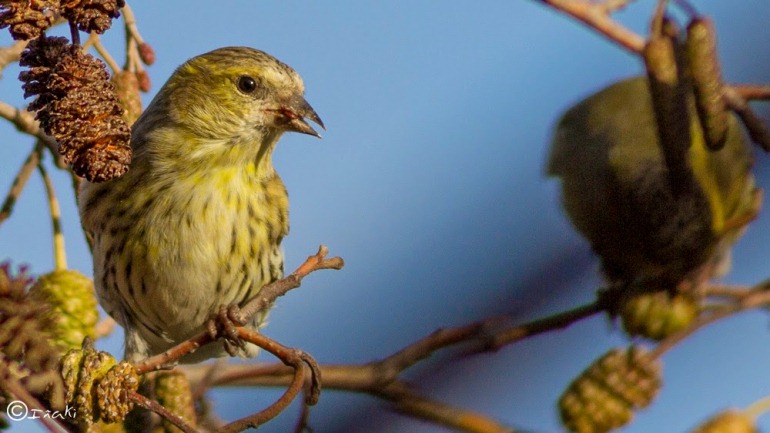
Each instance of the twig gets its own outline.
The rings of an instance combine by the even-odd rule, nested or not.
[[[108,316],[98,322],[95,328],[95,333],[96,339],[102,338],[110,335],[114,330],[117,323],[112,317]]]
[[[328,253],[328,248],[321,244],[316,254],[308,257],[305,262],[290,275],[282,279],[263,287],[256,296],[249,300],[240,310],[241,317],[245,322],[255,314],[269,307],[278,297],[282,296],[291,290],[300,286],[302,279],[310,273],[318,270],[327,269],[341,269],[344,265],[343,259],[339,257],[335,257],[328,259],[325,258]]]
[[[4,379],[0,381],[0,390],[5,390],[14,399],[23,402],[27,410],[37,410],[44,414],[47,410],[44,405],[37,400],[24,386],[15,379],[11,377],[12,373],[4,358],[0,357],[0,378]],[[40,416],[39,420],[48,431],[52,433],[58,433],[67,431],[55,420],[49,417]]]
[[[16,41],[10,46],[0,48],[0,71],[4,70],[6,66],[19,60],[21,54],[26,47],[29,41]],[[2,76],[0,73],[0,79]]]
[[[10,217],[16,202],[20,196],[28,181],[39,162],[41,158],[39,147],[35,146],[26,159],[16,176],[0,210],[0,224]]]
[[[153,356],[135,364],[136,373],[141,375],[151,371],[159,370],[173,363],[182,357],[197,350],[197,348],[214,340],[208,332],[204,331],[193,337],[171,348],[160,354]]]
[[[80,177],[71,170],[68,170],[71,180],[73,191],[74,189],[75,203],[76,207],[78,206],[80,197],[80,187],[84,179]],[[93,255],[93,248],[94,244],[93,239],[90,233],[83,227],[81,219],[81,232],[84,237],[90,253]]]
[[[652,358],[657,358],[661,356],[693,333],[709,324],[743,310],[738,306],[728,306],[730,307],[717,308],[713,309],[707,314],[702,315],[692,324],[685,329],[674,334],[668,337],[659,343],[655,349],[651,354]]]
[[[197,401],[203,398],[208,389],[211,385],[214,377],[216,376],[216,372],[224,366],[227,362],[227,358],[219,358],[214,363],[206,364],[207,372],[202,377],[195,387],[191,389],[192,400]]]
[[[440,329],[381,360],[359,365],[323,365],[318,368],[322,374],[325,388],[366,393],[392,402],[401,411],[420,418],[429,420],[469,432],[512,432],[510,428],[480,414],[453,407],[419,396],[412,391],[404,394],[407,388],[398,378],[401,373],[421,360],[430,356],[438,350],[463,343],[474,342],[479,344],[472,352],[489,351],[537,334],[565,327],[582,319],[604,310],[604,301],[598,301],[571,310],[493,333],[493,329],[499,326],[499,319],[493,318],[454,328]],[[204,366],[185,366],[185,371],[192,382],[197,382],[203,374],[208,375],[207,380],[211,385],[242,386],[286,386],[293,378],[291,369],[283,365],[275,364],[241,365],[230,364],[216,371],[214,378],[210,376],[211,372]],[[397,397],[407,395],[408,399],[402,401]]]
[[[752,140],[766,151],[770,151],[770,130],[767,126],[754,112],[743,97],[732,88],[726,86],[723,90],[723,95],[729,107],[740,117],[747,129]]]
[[[625,8],[630,3],[635,0],[606,0],[599,4],[604,11],[604,12],[608,14]]]
[[[294,379],[290,385],[281,397],[269,407],[257,413],[232,422],[218,429],[218,433],[233,433],[243,431],[249,428],[256,428],[272,419],[282,412],[293,400],[296,395],[301,391],[304,379],[301,368],[294,374]]]
[[[585,0],[534,0],[566,14],[606,37],[632,53],[640,54],[645,44],[645,39],[612,19],[610,13],[621,7],[625,6],[628,2],[624,0],[608,0],[603,3],[596,3]],[[745,102],[749,100],[770,100],[770,86],[764,85],[742,84],[724,85],[725,92],[724,96],[732,110],[739,115],[749,131],[753,141],[759,144],[766,150],[770,151],[770,131]],[[668,0],[658,0],[653,22],[655,27],[662,18]],[[688,13],[694,13],[691,7],[687,7]]]
[[[146,409],[156,413],[169,421],[185,433],[198,433],[197,429],[189,424],[185,419],[170,411],[155,401],[148,398],[134,391],[127,391],[127,396],[129,400]]]
[[[48,135],[40,128],[39,124],[35,119],[34,114],[27,111],[16,108],[4,102],[0,101],[0,117],[9,121],[15,126],[18,131],[34,136],[43,141],[43,142],[57,158],[57,167],[66,167],[62,159],[57,152],[58,144],[54,138]]]
[[[58,199],[55,192],[53,182],[43,164],[40,160],[37,166],[43,180],[48,201],[53,230],[54,270],[66,270],[67,266],[65,242],[61,226],[61,213]]]
[[[505,345],[510,344],[531,336],[541,333],[564,328],[578,321],[596,314],[605,310],[606,306],[603,301],[597,301],[564,312],[529,322],[529,323],[506,330],[494,336],[492,348],[497,349]]]
[[[136,20],[133,12],[127,4],[123,9],[126,45],[126,57],[125,70],[130,71],[135,73],[143,70],[142,63],[139,52],[139,44],[144,42],[144,41],[140,34],[136,25]]]
[[[81,48],[84,52],[88,51],[93,45],[95,40],[99,37],[99,34],[95,32],[91,32],[85,43],[84,42]]]
[[[467,432],[511,432],[510,428],[503,426],[487,416],[425,398],[408,389],[407,385],[398,379],[390,377],[388,373],[380,374],[381,363],[370,363],[361,365],[322,365],[320,368],[323,374],[324,388],[365,393],[393,403],[398,410],[421,419],[431,420]],[[263,386],[286,386],[293,378],[291,368],[278,364],[229,364],[218,372],[211,384],[217,386],[240,386],[244,387]],[[205,366],[196,365],[182,367],[190,380],[196,382],[206,371]],[[404,401],[398,399],[408,395],[409,399]]]
[[[305,399],[300,406],[300,413],[294,428],[293,433],[303,433],[309,430],[309,425],[310,409],[311,405],[307,404],[308,395],[306,393]],[[305,393],[309,392],[306,388]]]
[[[325,388],[366,393],[390,401],[399,410],[415,417],[429,420],[469,432],[508,432],[513,431],[480,414],[469,412],[421,397],[408,388],[398,377],[406,369],[440,349],[462,343],[473,342],[480,343],[478,351],[495,349],[533,335],[562,328],[604,310],[605,302],[600,299],[596,302],[521,325],[505,329],[489,336],[489,329],[494,327],[498,320],[490,319],[455,328],[439,330],[379,361],[358,365],[323,365],[319,367],[323,375]],[[655,357],[659,357],[693,333],[718,320],[743,311],[770,305],[770,279],[737,296],[729,298],[732,302],[720,304],[702,314],[700,318],[686,329],[663,340],[651,354]],[[273,364],[243,365],[230,364],[208,379],[212,386],[285,386],[293,378],[291,369],[283,365]],[[205,372],[201,366],[189,366],[184,369],[193,383]],[[715,286],[712,291],[706,290],[707,294],[719,295],[725,293],[725,287]]]
[[[715,297],[733,299],[739,299],[749,295],[752,293],[751,288],[741,285],[713,284],[708,286],[703,290],[703,294],[707,297]]]
[[[113,72],[113,74],[121,71],[121,68],[105,47],[102,44],[100,39],[97,34],[97,36],[88,38],[93,41],[92,42],[94,48],[97,52],[104,60]]]
[[[755,419],[767,412],[770,411],[770,396],[759,399],[754,402],[748,407],[744,410],[744,414],[754,419]]]
[[[770,100],[770,86],[768,85],[739,84],[729,85],[735,93],[745,100]]]
[[[320,373],[316,365],[307,361],[303,355],[304,353],[296,349],[289,349],[271,340],[262,342],[258,345],[276,355],[276,351],[281,353],[283,364],[290,365],[294,370],[293,378],[289,386],[279,399],[264,410],[232,422],[219,429],[218,433],[233,433],[260,426],[275,417],[288,407],[295,398],[301,392],[305,380],[303,363],[307,363],[310,367],[312,376],[319,380]],[[239,327],[239,334],[242,339],[257,344],[258,340],[265,339],[265,337],[251,330]],[[315,391],[311,391],[306,402],[313,405],[317,399],[319,387],[314,385]],[[266,348],[266,344],[270,349]]]
[[[305,262],[290,275],[265,286],[260,290],[259,294],[250,300],[240,312],[244,322],[252,315],[270,305],[279,297],[291,290],[300,286],[302,279],[312,272],[323,269],[341,269],[344,265],[344,261],[339,257],[324,259],[328,252],[328,248],[322,245],[316,254],[307,258]],[[135,364],[137,375],[160,369],[178,360],[182,357],[196,350],[201,346],[214,341],[214,337],[207,330],[200,333],[160,354],[144,360]]]
[[[703,314],[693,324],[661,341],[652,353],[652,357],[659,357],[683,340],[695,332],[714,322],[737,313],[760,307],[765,307],[770,305],[770,280],[761,283],[753,287],[748,294],[736,300],[736,302],[711,309],[708,314]]]
[[[136,19],[134,14],[132,10],[127,3],[125,4],[121,11],[122,12],[127,33],[130,34],[131,38],[137,40],[135,41],[140,44],[145,42],[144,41],[140,33],[136,24]]]
[[[515,429],[503,425],[482,414],[446,404],[417,395],[405,384],[401,382],[394,382],[376,394],[380,397],[392,402],[397,410],[413,417],[429,420],[441,425],[471,433],[514,433]]]
[[[540,3],[544,4],[569,15],[617,43],[624,48],[634,53],[641,53],[645,43],[644,38],[635,33],[613,20],[609,15],[612,10],[605,7],[600,3],[595,3],[584,0],[534,0]]]
[[[126,60],[124,68],[127,72],[128,71],[135,73],[142,68],[142,63],[139,55],[137,41],[132,37],[130,37],[128,29],[126,31],[127,35],[126,54]]]
[[[317,403],[320,394],[321,378],[320,367],[314,358],[302,350],[286,347],[254,330],[248,328],[238,327],[238,334],[239,338],[257,345],[280,359],[286,365],[292,367],[295,371],[302,370],[305,364],[310,370],[310,374],[311,384],[306,399],[307,403],[313,405]]]
[[[400,373],[441,349],[464,343],[479,343],[474,352],[481,352],[498,349],[505,344],[510,344],[541,333],[563,328],[582,319],[602,311],[602,303],[596,302],[494,333],[492,329],[498,326],[500,320],[496,318],[489,319],[454,328],[440,329],[394,353],[380,360],[358,365],[324,365],[320,367],[324,380],[324,387],[342,390],[367,391],[381,387],[396,380]],[[283,386],[287,384],[290,370],[279,364],[259,364],[241,365],[229,364],[217,371],[214,377],[209,379],[213,385],[264,386]],[[209,375],[207,366],[192,366],[184,368],[192,383],[199,381],[204,373]]]
[[[666,10],[668,2],[668,0],[658,0],[653,16],[651,23],[651,34],[657,37],[661,37],[663,34],[663,24]]]
[[[72,21],[68,21],[71,37],[71,41],[73,45],[78,46],[80,45],[80,34],[76,24]]]
[[[240,327],[236,329],[240,339],[257,345],[280,359],[285,366],[289,366],[293,371],[292,379],[283,395],[266,409],[230,423],[219,429],[219,433],[233,433],[261,425],[272,419],[285,410],[302,390],[305,380],[305,364],[309,367],[312,382],[310,390],[304,402],[311,405],[317,402],[320,391],[320,379],[321,373],[318,365],[314,359],[301,350],[288,348],[251,329]],[[205,373],[205,377],[209,377],[213,374],[210,369]],[[208,336],[208,332],[202,334]]]

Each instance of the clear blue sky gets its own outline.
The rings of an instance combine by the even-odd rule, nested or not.
[[[157,62],[150,70],[155,92],[180,62],[221,45],[247,45],[265,50],[294,67],[305,79],[307,98],[328,126],[323,140],[287,134],[277,150],[274,161],[291,194],[291,233],[285,243],[287,268],[293,269],[322,242],[348,262],[343,271],[314,274],[299,289],[280,299],[265,333],[290,346],[303,348],[325,363],[364,362],[384,356],[439,327],[457,325],[495,314],[511,314],[520,321],[589,301],[600,282],[588,245],[573,232],[560,209],[556,183],[542,176],[551,127],[565,107],[605,84],[641,71],[640,61],[574,22],[531,1],[332,2],[235,0],[226,2],[132,2],[142,34],[155,47]],[[484,355],[415,369],[408,375],[427,395],[486,413],[506,423],[535,431],[559,431],[555,402],[563,388],[589,362],[611,347],[627,342],[605,318],[596,318],[562,331]],[[730,319],[699,333],[665,357],[665,388],[649,410],[640,413],[625,433],[684,432],[719,408],[747,405],[770,392],[767,316],[757,313]],[[770,82],[770,8],[765,0],[732,1],[693,1],[699,10],[716,18],[727,80],[738,82]],[[312,413],[312,423],[318,432],[441,432],[445,429],[392,414],[384,403],[365,396],[327,392]],[[30,264],[36,274],[52,269],[50,230],[40,179],[34,178],[17,206],[15,215],[0,227],[0,258]],[[770,219],[765,211],[736,249],[730,282],[753,283],[770,276],[767,258],[770,242]],[[90,265],[66,178],[58,174],[70,265],[90,275]],[[32,143],[0,121],[0,192],[5,192]],[[251,391],[216,392],[217,410],[228,420],[263,407],[276,392]],[[0,84],[1,100],[21,105],[17,68],[8,68]],[[641,0],[620,18],[636,30],[645,31],[644,17],[654,2]],[[289,410],[265,431],[283,431],[293,424],[296,411]],[[766,157],[758,158],[759,186],[770,188]],[[105,40],[119,58],[122,38],[119,29]],[[103,347],[120,354],[119,341]]]

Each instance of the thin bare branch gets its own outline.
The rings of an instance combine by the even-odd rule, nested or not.
[[[657,37],[661,37],[663,34],[663,24],[668,3],[668,0],[658,0],[651,22],[651,33]]]
[[[250,328],[238,327],[237,332],[240,339],[254,344],[267,351],[282,361],[286,365],[292,367],[296,371],[302,370],[305,365],[310,369],[310,374],[311,383],[310,390],[307,396],[306,402],[312,405],[316,403],[320,394],[321,378],[321,374],[319,366],[315,359],[303,351],[295,348],[288,348]]]
[[[603,303],[598,301],[568,311],[495,332],[500,326],[500,319],[494,318],[454,328],[440,329],[381,360],[360,365],[323,365],[318,367],[325,388],[366,393],[390,401],[398,410],[419,418],[432,421],[468,432],[485,433],[514,431],[483,415],[437,402],[418,395],[406,387],[399,377],[403,371],[433,354],[438,350],[462,343],[477,343],[472,352],[494,350],[500,347],[540,333],[562,328],[604,310]],[[242,386],[286,386],[294,378],[291,368],[277,364],[239,365],[229,364],[213,372],[204,366],[183,367],[191,382],[196,383],[204,376],[209,385]]]
[[[0,224],[10,217],[15,204],[20,196],[28,181],[41,159],[39,147],[35,146],[30,153],[22,165],[14,180],[10,189],[0,209]]]
[[[288,276],[273,283],[267,285],[262,288],[257,295],[247,302],[240,310],[241,319],[245,322],[255,314],[267,308],[279,297],[284,295],[289,291],[300,286],[302,279],[310,273],[323,269],[341,269],[344,265],[343,259],[339,257],[334,257],[327,260],[328,247],[321,245],[316,254],[308,257],[304,263]]]
[[[44,183],[52,223],[53,233],[53,245],[55,270],[67,270],[66,252],[64,236],[61,227],[61,212],[58,199],[55,190],[53,182],[41,161],[39,161],[37,167],[40,173]]]
[[[95,333],[96,339],[103,338],[112,334],[117,324],[115,320],[112,317],[108,316],[98,322],[95,328]]]
[[[405,384],[401,382],[395,382],[377,392],[378,396],[391,402],[398,411],[417,418],[429,420],[435,423],[470,433],[516,433],[513,428],[499,423],[485,415],[459,407],[449,405],[417,395]]]
[[[5,69],[6,66],[12,63],[18,62],[21,54],[26,47],[29,41],[15,41],[12,45],[5,47],[0,47],[0,72]],[[0,78],[2,78],[1,72],[0,74]]]
[[[210,343],[214,340],[209,333],[205,331],[175,346],[160,354],[153,356],[135,364],[136,373],[140,375],[152,371],[156,371],[165,368],[174,363],[184,356],[195,351],[202,345]]]
[[[745,99],[732,88],[726,86],[723,91],[723,96],[727,102],[728,106],[739,116],[746,127],[752,140],[766,151],[770,151],[770,130],[762,119],[757,116],[748,104]]]
[[[127,3],[122,9],[122,12],[127,33],[129,34],[132,39],[136,40],[137,43],[144,43],[144,40],[141,35],[136,24],[136,19],[134,13]]]
[[[287,277],[272,283],[263,287],[258,295],[250,301],[241,311],[242,317],[246,318],[272,304],[276,299],[291,290],[300,286],[302,279],[312,272],[323,269],[340,269],[344,264],[343,259],[336,257],[325,260],[328,250],[325,246],[321,246],[316,254],[310,257],[295,271]],[[139,375],[163,368],[177,361],[182,357],[196,350],[201,346],[213,342],[216,337],[206,330],[197,335],[173,347],[162,353],[149,358],[135,364],[136,371]],[[247,315],[242,312],[252,312]]]
[[[596,302],[520,325],[510,327],[495,331],[500,325],[500,318],[493,318],[458,327],[440,329],[381,360],[359,365],[321,365],[324,387],[343,390],[368,391],[395,381],[401,373],[421,360],[433,355],[438,350],[465,343],[475,344],[471,352],[481,352],[498,349],[504,345],[513,343],[538,334],[559,329],[603,311],[603,303]],[[241,365],[229,364],[219,369],[211,378],[211,371],[205,366],[185,366],[185,370],[192,383],[198,382],[203,374],[207,374],[212,385],[261,386],[283,386],[287,384],[291,370],[279,364],[261,364]]]
[[[294,371],[293,378],[289,386],[279,399],[267,408],[261,411],[230,423],[219,429],[218,433],[236,433],[251,428],[256,428],[274,418],[289,406],[296,396],[301,392],[304,381],[304,370],[300,364]]]
[[[155,401],[148,398],[134,391],[127,391],[128,399],[136,404],[161,416],[173,424],[185,433],[198,433],[199,431],[188,423],[185,419],[170,411]]]
[[[108,50],[104,47],[98,35],[93,36],[89,37],[89,42],[91,42],[94,48],[101,57],[110,68],[114,74],[118,72],[122,69],[117,62],[111,55]]]
[[[58,145],[54,138],[44,133],[41,129],[33,113],[12,106],[4,102],[0,101],[0,117],[9,121],[15,126],[18,131],[34,136],[43,141],[47,147],[53,149],[54,155],[58,155],[57,149]]]
[[[309,431],[309,423],[310,411],[311,405],[306,403],[309,397],[307,394],[308,390],[305,389],[306,394],[305,399],[302,403],[300,409],[300,413],[294,428],[293,433],[303,433]]]
[[[770,304],[770,279],[753,287],[748,294],[737,298],[733,302],[710,309],[707,314],[703,314],[692,324],[683,330],[672,335],[659,343],[655,350],[652,352],[652,356],[659,357],[695,332],[703,328],[712,323],[729,316],[752,309],[766,307]]]
[[[745,100],[770,100],[770,85],[737,84],[729,85],[739,96]]]
[[[564,312],[533,321],[523,325],[514,327],[494,335],[491,347],[496,350],[501,347],[541,333],[562,329],[578,321],[604,311],[606,307],[603,302],[597,301]]]
[[[634,53],[641,53],[645,42],[644,38],[633,32],[612,19],[609,14],[613,10],[607,8],[601,3],[597,3],[585,0],[534,0],[562,12],[574,18],[608,38],[615,42],[624,48]]]
[[[607,14],[624,9],[629,4],[635,0],[606,0],[598,4],[601,6],[601,7]]]
[[[0,356],[0,384],[0,389],[10,394],[11,398],[23,402],[25,406],[26,410],[37,410],[41,413],[46,413],[47,408],[24,387],[24,385],[14,378],[11,370],[4,357]],[[54,419],[50,417],[44,417],[40,416],[39,420],[48,431],[52,433],[58,433],[68,431]]]
[[[359,365],[324,365],[320,367],[323,376],[324,388],[365,393],[390,402],[398,410],[421,419],[429,420],[467,432],[481,432],[485,433],[512,432],[510,428],[503,425],[484,415],[457,407],[450,406],[421,396],[409,389],[407,385],[390,374],[381,372],[382,364],[378,363]],[[213,386],[240,386],[244,387],[263,386],[286,386],[293,378],[293,370],[285,365],[275,364],[228,364],[220,369],[211,382]],[[183,366],[184,371],[193,383],[207,373],[206,366]]]

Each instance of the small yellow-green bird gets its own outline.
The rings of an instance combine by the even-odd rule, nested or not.
[[[287,192],[272,163],[272,153],[283,132],[292,131],[321,137],[304,119],[323,125],[322,121],[304,98],[304,83],[298,74],[290,67],[262,51],[244,47],[221,48],[188,60],[175,71],[133,126],[131,144],[134,154],[130,170],[121,178],[98,184],[84,181],[78,201],[83,225],[93,239],[94,281],[102,306],[125,330],[125,358],[134,361],[157,354],[202,331],[207,320],[222,306],[241,304],[257,293],[263,286],[283,276],[283,255],[280,244],[289,229]],[[209,344],[181,361],[194,362],[225,354],[222,344]],[[258,314],[249,326],[260,327],[267,313]],[[242,355],[253,356],[257,348],[248,345]]]
[[[670,160],[683,162],[673,175],[664,158],[665,149],[661,149],[647,77],[635,77],[614,84],[585,99],[567,111],[557,124],[546,172],[561,179],[564,207],[573,224],[589,241],[601,260],[605,275],[612,284],[641,284],[652,290],[673,290],[682,281],[708,278],[717,272],[719,259],[728,257],[729,247],[738,237],[742,229],[758,212],[760,193],[755,187],[751,169],[753,159],[750,148],[736,119],[731,115],[725,147],[718,151],[709,150],[705,145],[702,130],[693,109],[691,115],[691,144],[684,155],[670,155]],[[711,271],[701,272],[706,264],[711,265]]]

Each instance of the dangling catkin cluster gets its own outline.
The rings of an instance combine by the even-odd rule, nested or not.
[[[59,144],[59,152],[70,165],[76,174],[92,182],[100,182],[121,176],[128,170],[132,154],[129,145],[130,129],[122,117],[123,112],[103,62],[81,51],[79,47],[69,44],[65,38],[55,37],[44,37],[31,42],[21,56],[20,64],[31,69],[20,73],[19,78],[23,81],[24,97],[38,96],[27,108],[32,111],[37,110],[36,117],[44,131],[55,137]]]
[[[80,30],[88,32],[104,33],[111,26],[112,20],[120,15],[119,11],[125,4],[124,0],[1,0],[0,5],[0,28],[9,27],[11,35],[15,40],[28,40],[38,38],[53,24],[55,16],[59,14],[75,25]]]
[[[644,349],[637,347],[626,349],[616,348],[605,354],[585,370],[572,382],[559,400],[559,407],[562,423],[571,431],[577,433],[604,433],[624,425],[632,419],[634,411],[649,405],[661,387],[661,364],[651,357]]]
[[[101,34],[111,27],[112,19],[119,17],[119,9],[125,5],[124,0],[65,0],[61,2],[61,12],[62,16],[77,26],[79,30],[87,32],[95,32]]]
[[[0,353],[5,355],[5,359],[21,363],[32,372],[36,373],[54,369],[58,362],[58,350],[43,337],[43,327],[38,318],[46,311],[47,306],[30,298],[27,294],[27,289],[32,281],[23,268],[17,275],[12,275],[9,263],[2,263],[0,267]]]
[[[25,0],[23,1],[4,1],[0,2],[0,29],[8,27],[14,40],[27,40],[37,38],[49,27],[53,24],[55,13],[59,5],[59,0]]]

